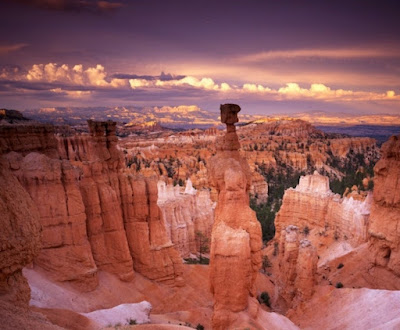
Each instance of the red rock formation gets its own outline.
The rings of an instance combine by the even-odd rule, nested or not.
[[[276,234],[275,238],[279,240],[280,234],[288,225],[296,225],[302,233],[306,227],[319,235],[328,236],[336,239],[340,238],[348,240],[354,247],[367,241],[367,228],[371,199],[367,198],[363,200],[355,200],[352,198],[340,198],[340,196],[332,193],[329,187],[329,182],[328,177],[322,176],[316,172],[312,175],[308,175],[300,178],[299,184],[295,189],[291,188],[285,191],[281,208],[277,215],[275,220]]]
[[[128,281],[133,279],[133,265],[125,232],[121,203],[121,190],[119,176],[122,171],[123,165],[121,156],[116,146],[117,140],[115,133],[115,122],[98,122],[88,121],[91,137],[72,137],[65,140],[61,139],[59,144],[60,154],[67,156],[69,160],[74,161],[74,165],[80,168],[82,173],[79,183],[79,187],[87,218],[87,234],[96,264],[99,268],[118,275],[120,279]]]
[[[178,285],[182,285],[183,281],[181,277],[182,273],[182,259],[167,235],[163,219],[159,208],[157,204],[158,195],[157,190],[157,180],[155,177],[149,178],[128,176],[129,184],[126,188],[131,192],[127,194],[123,194],[125,221],[125,228],[130,250],[133,260],[135,270],[147,277],[159,281],[164,281]]]
[[[369,231],[370,237],[370,251],[376,265],[386,267],[400,277],[400,136],[392,136],[382,147],[382,158],[376,165],[374,169],[375,174],[374,181],[373,202],[371,211]]]
[[[210,268],[210,281],[211,291],[214,296],[214,310],[212,322],[214,329],[226,329],[233,325],[237,317],[237,313],[245,310],[254,304],[255,296],[254,282],[261,265],[261,229],[254,212],[250,209],[248,193],[250,185],[250,172],[247,162],[240,155],[238,150],[240,146],[235,130],[234,123],[238,121],[237,114],[240,110],[240,106],[227,104],[221,106],[221,121],[227,124],[227,134],[217,141],[218,154],[211,158],[209,168],[210,180],[218,192],[218,200],[212,232]]]
[[[179,279],[180,269],[182,261],[168,238],[156,203],[157,199],[156,181],[133,177],[124,171],[122,155],[117,148],[117,138],[115,134],[115,122],[89,122],[90,136],[85,135],[55,138],[53,129],[36,127],[18,128],[8,135],[0,133],[0,146],[9,153],[2,156],[5,163],[12,171],[38,206],[43,233],[42,237],[43,249],[35,260],[35,264],[50,272],[57,280],[73,282],[83,290],[92,290],[98,285],[97,268],[102,269],[117,275],[122,280],[128,281],[133,279],[134,268],[150,278],[163,281]],[[33,143],[20,146],[17,142],[25,141],[33,131],[37,135]],[[132,233],[139,228],[144,229],[136,233]]]
[[[372,147],[376,146],[376,142],[374,139],[365,137],[366,138],[357,137],[359,138],[348,138],[334,139],[330,140],[330,147],[334,155],[342,158],[346,156],[351,149],[355,153],[368,154]]]
[[[314,286],[316,283],[316,277],[317,263],[318,259],[316,250],[309,240],[305,239],[300,240],[298,226],[290,225],[282,232],[280,244],[279,279],[279,284],[280,296],[284,298],[288,307],[295,308],[299,304],[303,303],[310,299],[314,292]]]
[[[0,153],[5,153],[13,151],[21,153],[25,155],[30,152],[35,152],[33,151],[44,153],[51,156],[56,156],[56,150],[57,142],[54,136],[55,130],[53,126],[49,125],[9,125],[9,126],[0,126]]]
[[[251,184],[249,192],[250,192],[250,196],[255,199],[257,204],[263,204],[267,202],[268,196],[268,185],[263,176],[254,170],[252,173],[251,180]]]
[[[316,138],[314,137],[322,138],[326,135],[323,132],[317,129],[308,122],[303,120],[297,119],[292,119],[288,118],[288,119],[277,120],[273,119],[265,122],[257,121],[253,124],[248,125],[241,128],[240,133],[245,132],[249,129],[250,130],[257,130],[258,134],[269,135],[283,135],[295,137],[300,138]]]
[[[38,253],[40,248],[40,236],[39,213],[34,203],[15,177],[0,163],[0,225],[1,229],[0,234],[0,300],[6,301],[25,306],[27,306],[30,299],[30,291],[29,286],[25,278],[22,274],[22,268],[29,264]]]
[[[85,210],[77,182],[80,174],[78,169],[72,166],[69,162],[49,157],[57,154],[56,146],[57,142],[54,135],[48,134],[46,125],[44,129],[27,127],[23,131],[23,138],[29,139],[26,132],[41,132],[45,135],[34,139],[39,144],[30,144],[23,146],[13,145],[13,149],[20,151],[21,153],[13,151],[3,155],[3,159],[7,162],[9,167],[28,193],[38,208],[40,216],[40,223],[43,229],[41,241],[43,248],[35,259],[36,264],[52,273],[57,280],[74,282],[84,290],[92,290],[97,284],[97,268],[94,262],[86,231],[86,217]],[[17,137],[20,127],[14,135],[16,141],[23,141]],[[45,141],[44,145],[40,146],[41,140]],[[44,150],[45,154],[36,152]],[[24,158],[22,154],[27,154]]]
[[[158,181],[158,204],[162,213],[168,235],[172,242],[183,258],[189,258],[191,254],[197,254],[199,250],[198,242],[196,242],[196,233],[201,232],[205,237],[210,238],[212,225],[214,221],[214,205],[210,198],[210,194],[208,190],[204,190],[196,191],[193,187],[189,187],[191,183],[189,178],[185,190],[179,186],[166,185],[163,181]]]
[[[88,139],[81,138],[73,139],[67,139],[66,143],[59,144],[67,146],[65,154],[72,160],[80,160],[74,164],[81,167],[83,172],[80,187],[88,219],[88,234],[96,264],[101,268],[117,275],[123,280],[130,281],[133,277],[133,268],[147,277],[154,280],[182,283],[180,276],[182,262],[177,252],[168,238],[164,226],[157,204],[157,191],[156,180],[127,174],[123,170],[124,166],[122,156],[117,147],[117,138],[115,134],[115,123],[109,122],[95,122],[89,121],[89,127],[92,137]]]

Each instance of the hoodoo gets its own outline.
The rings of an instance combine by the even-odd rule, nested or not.
[[[374,263],[391,271],[398,276],[400,276],[400,181],[400,135],[398,136],[392,136],[382,147],[382,157],[376,165],[374,169],[375,174],[374,185],[375,183],[369,230],[370,240],[370,250]]]
[[[246,321],[241,318],[239,312],[247,311],[251,318],[256,318],[258,302],[255,297],[254,281],[261,266],[261,228],[254,212],[250,209],[248,193],[250,188],[250,169],[245,159],[239,153],[240,146],[234,123],[238,122],[237,114],[240,110],[240,106],[233,104],[223,104],[221,108],[221,121],[227,125],[227,134],[216,141],[217,147],[217,154],[210,159],[210,182],[216,189],[218,193],[218,200],[215,212],[215,220],[212,231],[211,240],[210,271],[210,281],[211,291],[214,296],[214,309],[212,321],[213,329],[226,329],[233,326],[246,325]]]

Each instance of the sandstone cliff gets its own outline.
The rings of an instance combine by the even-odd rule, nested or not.
[[[316,249],[308,239],[300,239],[299,228],[293,225],[289,225],[282,233],[279,248],[281,254],[279,264],[278,287],[280,295],[285,301],[286,305],[292,308],[296,308],[298,304],[304,303],[310,299],[314,292],[314,286],[316,283],[316,274],[318,258]]]
[[[333,278],[334,274],[330,272],[330,267],[326,266],[331,260],[350,253],[354,249],[367,242],[367,233],[372,197],[371,193],[368,197],[360,197],[356,200],[351,197],[342,198],[338,195],[331,192],[328,178],[315,172],[315,174],[301,177],[298,185],[295,189],[291,188],[285,191],[282,206],[275,219],[276,232],[274,240],[277,248],[276,252],[279,265],[278,286],[279,294],[283,302],[282,308],[297,309],[304,305],[312,296],[315,290],[315,285],[323,279]],[[325,275],[318,274],[320,266],[327,270]],[[339,262],[334,262],[335,270]]]
[[[182,261],[167,236],[157,204],[157,190],[156,181],[132,175],[126,171],[122,156],[117,147],[117,138],[115,134],[115,122],[89,122],[90,135],[83,135],[68,137],[55,137],[54,130],[46,126],[19,128],[9,132],[0,131],[0,144],[5,153],[2,158],[6,165],[18,179],[38,207],[43,230],[42,241],[43,248],[34,263],[51,273],[57,280],[72,282],[83,290],[92,290],[98,285],[97,270],[102,269],[117,275],[122,280],[129,281],[133,279],[135,269],[148,277],[156,280],[173,282],[177,279],[179,283]],[[36,134],[31,143],[19,144],[29,140],[29,134]]]
[[[27,282],[22,273],[22,268],[31,263],[34,257],[38,254],[40,247],[40,234],[39,213],[35,205],[32,200],[19,183],[11,174],[0,162],[0,225],[1,229],[0,234],[0,300],[6,301],[25,306],[27,306],[30,299],[30,290]]]
[[[392,136],[382,147],[382,158],[376,165],[374,169],[375,174],[374,181],[374,193],[371,211],[369,231],[370,237],[370,252],[376,265],[387,268],[392,271],[398,276],[400,276],[400,136]]]
[[[212,231],[212,235],[210,259],[210,281],[211,291],[214,296],[214,311],[212,321],[213,329],[226,329],[234,325],[238,317],[238,313],[258,304],[255,299],[255,293],[254,282],[261,265],[261,229],[254,212],[249,208],[249,200],[248,193],[250,185],[250,172],[247,162],[240,155],[238,150],[240,146],[234,124],[237,120],[237,113],[241,109],[235,105],[222,105],[221,110],[221,121],[227,124],[227,134],[217,141],[218,154],[211,158],[209,168],[210,180],[218,192],[218,200],[215,212],[215,220]],[[257,315],[257,308],[251,308],[250,313],[254,319]]]
[[[342,198],[338,195],[331,192],[328,177],[323,176],[315,172],[314,174],[301,177],[298,185],[295,189],[291,188],[285,191],[281,208],[277,215],[275,220],[276,232],[276,238],[280,238],[280,233],[289,225],[296,225],[305,237],[309,232],[327,237],[331,241],[334,239],[344,239],[354,246],[356,246],[367,241],[367,225],[369,217],[371,202],[371,198],[361,198],[355,201],[352,197],[348,198]],[[330,244],[326,240],[325,244]]]
[[[183,258],[189,258],[192,254],[196,255],[199,251],[200,247],[195,235],[199,232],[209,239],[211,235],[211,228],[214,221],[214,210],[215,206],[210,198],[210,194],[208,190],[197,190],[193,188],[189,179],[185,188],[178,186],[167,185],[164,181],[158,181],[158,204],[161,210],[168,236]]]

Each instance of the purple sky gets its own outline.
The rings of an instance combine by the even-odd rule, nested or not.
[[[245,112],[264,114],[315,111],[354,113],[400,114],[400,30],[398,1],[215,1],[197,1],[139,0],[135,1],[33,0],[3,1],[0,7],[0,107],[20,109],[59,106],[117,106],[124,105],[153,106],[194,104],[209,110],[217,110],[220,103],[233,102],[240,104]]]

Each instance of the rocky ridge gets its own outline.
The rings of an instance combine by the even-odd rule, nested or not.
[[[275,303],[284,310],[290,309],[287,315],[300,321],[302,313],[307,310],[307,303],[314,297],[318,298],[324,286],[335,284],[336,288],[346,287],[355,288],[367,287],[373,289],[367,294],[380,296],[380,289],[399,290],[398,251],[399,245],[397,231],[400,222],[398,205],[399,161],[399,137],[394,136],[382,146],[382,157],[375,167],[374,191],[366,196],[359,195],[354,191],[347,197],[342,198],[330,190],[328,178],[317,173],[302,177],[297,187],[286,190],[282,206],[275,219],[277,231],[274,240],[270,243],[271,261],[276,265],[279,296]]]
[[[70,137],[55,136],[53,131],[46,126],[17,128],[11,135],[8,127],[2,129],[0,133],[3,153],[2,160],[28,193],[38,207],[41,226],[43,230],[41,242],[44,247],[34,261],[36,265],[48,271],[58,280],[72,282],[85,291],[94,289],[98,284],[97,273],[99,268],[118,275],[121,280],[129,281],[133,279],[134,269],[152,279],[174,283],[181,283],[180,277],[182,262],[178,253],[166,234],[164,224],[157,203],[157,181],[154,179],[131,175],[125,168],[122,156],[117,148],[117,138],[115,134],[115,122],[89,122],[90,134]],[[31,135],[31,143],[20,144]]]

